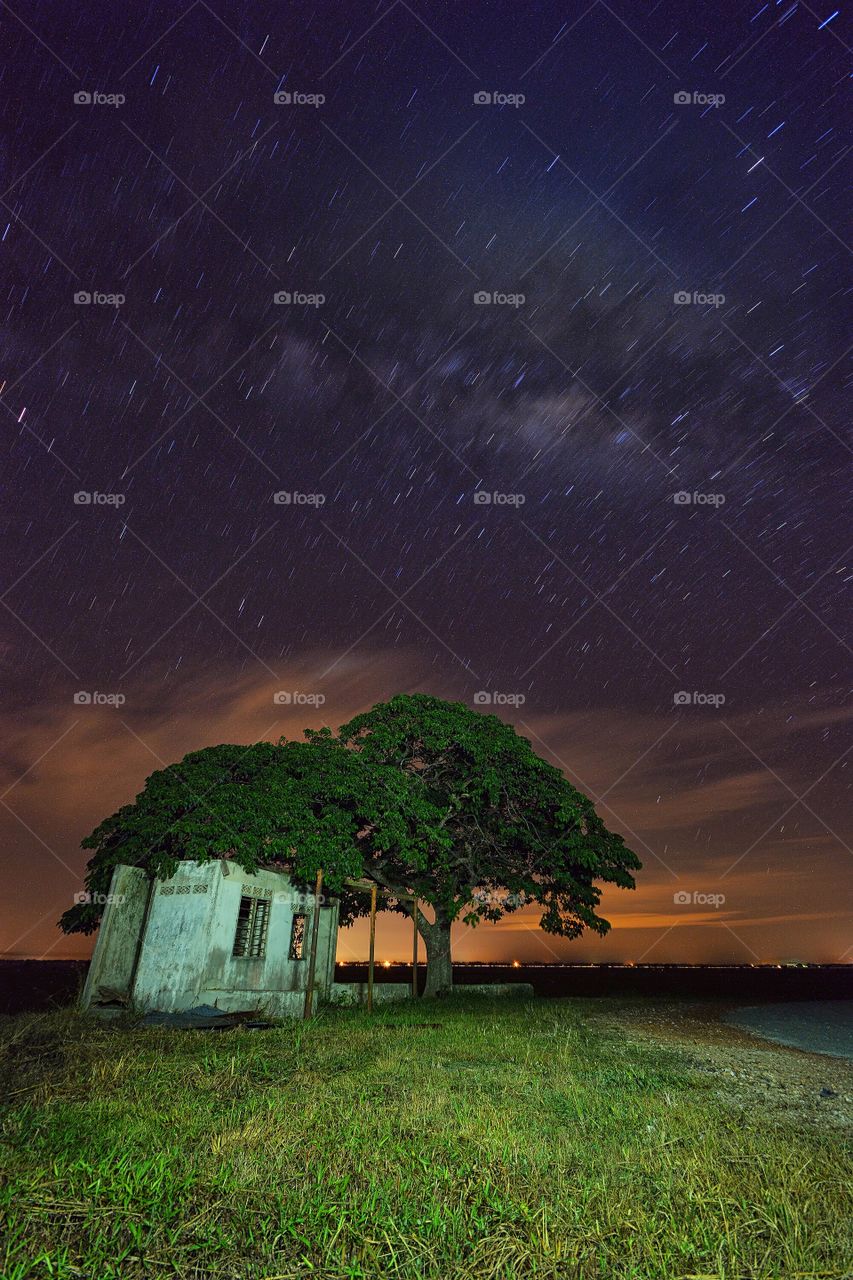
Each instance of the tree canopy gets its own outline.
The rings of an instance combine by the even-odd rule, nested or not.
[[[392,890],[413,893],[433,907],[435,921],[424,923],[428,954],[437,961],[432,977],[439,990],[452,982],[449,934],[452,923],[461,918],[468,924],[496,920],[533,902],[541,906],[540,928],[571,939],[587,928],[603,934],[610,925],[597,914],[602,881],[633,889],[632,871],[642,866],[620,837],[607,829],[588,798],[576,789],[559,770],[535,754],[530,742],[499,718],[428,695],[399,695],[354,718],[340,729],[340,739],[372,766],[390,766],[418,780],[426,806],[440,814],[441,842],[417,844],[414,859],[400,859],[395,850],[372,852],[364,872]]]
[[[173,875],[179,861],[230,859],[250,873],[265,865],[287,869],[297,883],[309,887],[322,867],[327,891],[341,898],[341,921],[347,923],[364,909],[363,897],[345,890],[344,880],[362,875],[368,845],[396,848],[402,859],[422,856],[411,845],[432,839],[428,806],[414,804],[418,796],[409,779],[396,769],[369,768],[327,730],[311,734],[310,741],[263,742],[250,745],[224,744],[190,753],[180,761],[150,775],[137,798],[101,823],[81,844],[93,852],[84,881],[90,901],[75,904],[59,920],[63,931],[90,933],[98,928],[116,864],[138,865],[160,879]]]

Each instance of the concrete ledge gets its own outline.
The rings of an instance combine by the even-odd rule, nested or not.
[[[329,999],[332,1004],[351,1006],[366,1005],[368,983],[364,982],[341,983],[335,982],[331,987]],[[411,985],[407,983],[383,983],[374,983],[373,992],[374,1004],[388,1003],[411,998]]]
[[[514,997],[528,999],[533,999],[535,994],[532,984],[520,982],[518,983],[468,984],[455,984],[452,990],[452,996],[458,996],[475,995],[497,997]]]
[[[533,999],[535,994],[533,986],[529,982],[455,985],[450,996],[463,997],[467,996]],[[329,1003],[345,1006],[364,1006],[367,1001],[367,982],[334,982],[331,987]],[[374,1004],[385,1004],[411,998],[411,985],[407,983],[376,982],[373,989]]]

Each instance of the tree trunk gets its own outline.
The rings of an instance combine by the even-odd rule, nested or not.
[[[422,919],[420,930],[425,941],[427,953],[427,974],[424,997],[440,996],[449,993],[453,988],[453,978],[451,956],[451,927],[449,922],[438,919],[434,924]]]
[[[435,918],[433,923],[420,909],[417,913],[417,925],[419,934],[424,941],[427,955],[427,971],[424,997],[440,996],[453,991],[453,977],[451,955],[451,921],[441,912],[433,907]],[[389,891],[392,896],[399,887],[392,879],[382,874],[381,868],[373,866],[370,875],[381,886]],[[410,917],[414,917],[416,909],[407,898],[402,901],[404,909]],[[411,893],[412,889],[407,886],[402,890],[407,894]]]

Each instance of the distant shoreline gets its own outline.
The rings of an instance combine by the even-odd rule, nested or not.
[[[454,980],[459,987],[491,980],[496,983],[527,982],[539,997],[601,998],[605,997],[674,1000],[713,1000],[735,1006],[801,1001],[853,999],[853,965],[634,965],[578,963],[528,964],[471,962],[454,964]],[[0,1015],[33,1012],[73,1003],[82,991],[89,960],[21,959],[0,958]],[[410,982],[411,965],[385,962],[376,965],[376,982]],[[337,965],[337,978],[342,981],[366,981],[367,963],[348,961]],[[421,991],[425,982],[426,966],[420,963],[418,971]]]

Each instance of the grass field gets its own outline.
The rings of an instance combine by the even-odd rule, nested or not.
[[[460,998],[384,1009],[373,1018],[342,1009],[268,1031],[188,1032],[99,1025],[64,1013],[8,1019],[0,1032],[0,1069],[6,1099],[0,1134],[0,1272],[4,1280],[77,1277],[93,1280],[181,1277],[232,1280],[395,1277],[419,1280],[546,1278],[675,1278],[842,1277],[850,1274],[853,1163],[844,1130],[724,1093],[678,1040],[638,1039],[615,1001],[548,1000],[499,1002]]]

